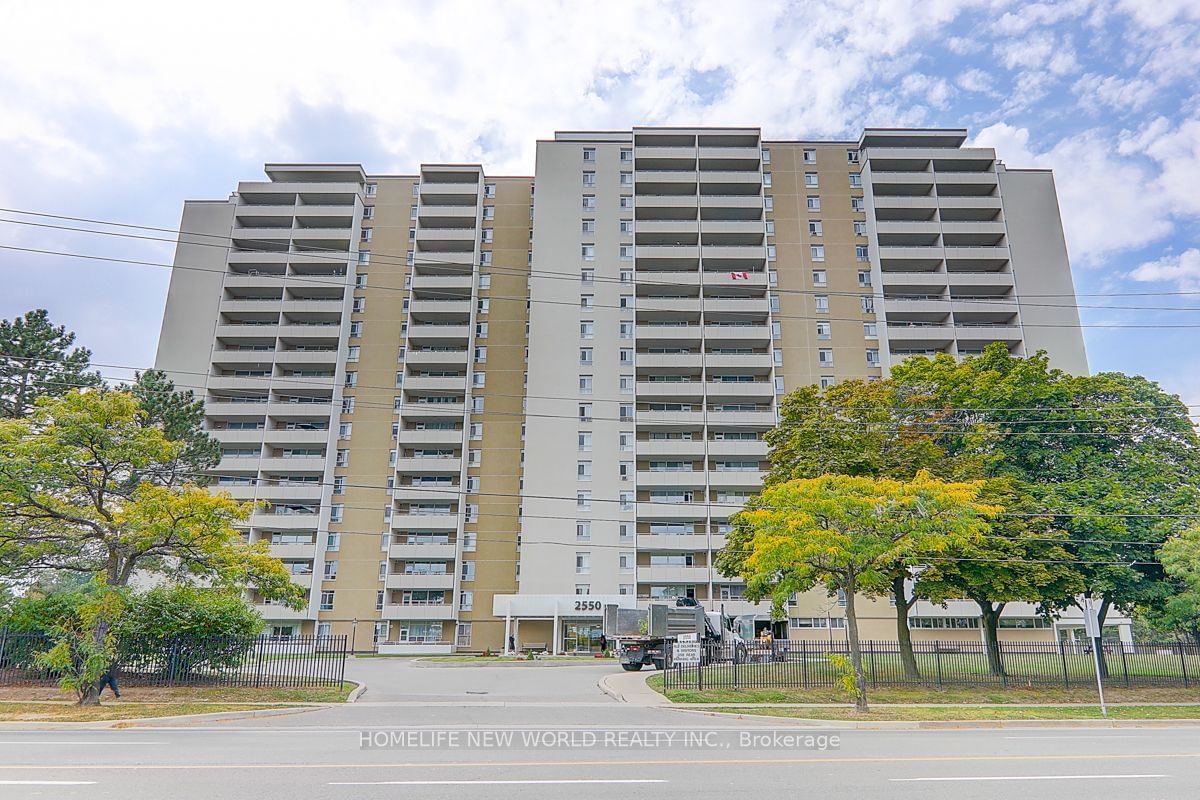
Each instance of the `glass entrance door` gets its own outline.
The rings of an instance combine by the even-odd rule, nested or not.
[[[599,623],[563,621],[562,626],[562,653],[588,653],[599,652],[602,627]]]

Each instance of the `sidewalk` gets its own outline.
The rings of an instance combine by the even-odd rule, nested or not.
[[[630,672],[624,671],[614,664],[616,671],[601,678],[598,684],[599,688],[617,701],[643,707],[670,707],[676,705],[660,693],[650,688],[646,682],[649,675],[643,672]]]

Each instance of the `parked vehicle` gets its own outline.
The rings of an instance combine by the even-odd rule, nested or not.
[[[726,644],[740,641],[733,629],[732,620],[720,612],[707,611],[694,600],[677,597],[673,603],[651,603],[646,610],[619,608],[616,604],[605,607],[603,631],[609,642],[615,644],[619,662],[625,671],[636,671],[650,663],[657,669],[662,669],[665,662],[667,645],[685,636],[694,636],[703,644]]]

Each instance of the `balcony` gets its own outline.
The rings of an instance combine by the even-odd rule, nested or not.
[[[435,275],[417,274],[413,281],[413,289],[417,292],[425,290],[437,290],[442,291],[451,290],[463,294],[466,298],[470,297],[474,279],[469,275]]]
[[[406,420],[458,421],[465,412],[465,403],[461,402],[447,403],[421,403],[410,397],[406,397],[402,407],[402,414]]]
[[[746,245],[712,245],[706,244],[702,246],[705,274],[720,269],[725,269],[737,271],[753,270],[762,267],[766,260],[766,250],[762,244]]]
[[[442,514],[416,514],[394,513],[391,520],[391,527],[393,531],[425,531],[452,532],[458,529],[458,513]]]
[[[638,501],[636,507],[636,515],[639,520],[652,521],[686,521],[703,520],[707,517],[708,506],[703,503],[655,503],[647,501]]]
[[[394,497],[397,502],[439,502],[452,503],[457,501],[463,493],[464,487],[456,484],[435,484],[426,486],[412,485],[397,485],[394,489]]]
[[[677,488],[690,489],[703,489],[705,485],[705,472],[701,470],[679,471],[662,471],[640,470],[636,474],[637,485],[639,489]]]
[[[708,582],[710,574],[709,568],[705,566],[649,566],[639,565],[637,569],[637,579],[639,583],[682,583],[691,584]]]
[[[705,268],[703,280],[705,288],[709,287],[739,289],[765,289],[767,285],[767,276],[765,271],[751,271],[747,272],[743,270],[719,271],[712,270]],[[705,248],[707,266],[707,252],[709,248]]]
[[[268,415],[278,420],[309,421],[328,418],[333,410],[332,402],[326,401],[311,403],[303,402],[272,401],[267,406]]]
[[[711,537],[703,533],[691,534],[646,534],[638,533],[636,540],[638,551],[671,551],[694,552],[707,552],[710,548],[714,551],[724,548],[726,536],[713,533]]]
[[[320,474],[324,472],[327,460],[325,455],[318,456],[300,456],[290,457],[272,456],[264,457],[257,462],[264,472],[277,473]]]
[[[444,574],[389,574],[385,580],[385,587],[390,590],[419,589],[436,589],[450,590],[454,589],[454,580],[455,576],[448,572]],[[445,606],[452,609],[454,606]]]
[[[280,559],[314,559],[316,552],[316,541],[308,543],[270,544],[269,551],[271,556]]]
[[[958,323],[953,329],[961,349],[976,349],[992,342],[998,341],[1012,344],[1022,341],[1023,335],[1021,327],[1016,325],[986,324],[966,324]]]
[[[699,261],[699,247],[695,245],[635,245],[635,258],[640,268],[649,270],[694,269],[698,267]]]
[[[698,347],[701,336],[701,325],[662,325],[640,324],[635,327],[637,341],[643,344],[651,345],[656,342],[661,342],[667,345],[676,344],[694,344]]]
[[[710,381],[705,384],[707,396],[715,400],[730,400],[747,399],[765,402],[774,396],[774,385],[769,381],[744,381],[740,382],[726,381]]]
[[[701,220],[730,220],[761,219],[763,212],[763,200],[759,194],[752,194],[744,195],[738,194],[716,195],[707,194],[700,197]],[[693,205],[696,200],[692,198]]]
[[[704,325],[704,335],[707,343],[712,346],[736,346],[741,344],[752,343],[764,345],[771,340],[771,330],[764,319],[760,324],[740,325]]]
[[[316,618],[315,608],[310,606],[297,610],[278,604],[257,603],[253,607],[265,621],[298,621]]]
[[[688,430],[697,429],[704,424],[704,416],[702,411],[660,411],[640,410],[635,413],[638,428],[647,427],[670,427]]]
[[[447,392],[457,390],[462,391],[466,384],[466,376],[434,377],[415,375],[407,375],[404,380],[404,387],[405,391],[424,392]]]
[[[301,530],[317,530],[320,514],[316,513],[306,514],[277,514],[266,512],[256,512],[251,514],[249,524],[256,528],[266,528],[272,530],[286,530],[290,531]]]
[[[328,315],[332,317],[342,314],[344,306],[343,298],[336,299],[289,299],[282,302],[280,309],[286,313],[319,314]]]
[[[472,309],[470,300],[447,300],[413,299],[410,304],[410,313],[424,317],[469,317]]]
[[[330,436],[330,429],[269,429],[252,432],[260,435],[261,440],[269,444],[282,447],[302,445],[325,446]]]
[[[703,299],[703,308],[706,313],[752,313],[764,315],[770,310],[765,294],[760,297],[734,298],[715,298],[707,297]]]
[[[480,197],[481,187],[478,182],[444,183],[422,181],[419,189],[422,206],[429,205],[441,206],[448,205],[477,205]]]
[[[705,365],[711,370],[717,370],[725,368],[735,368],[746,371],[753,371],[758,373],[769,371],[772,366],[772,355],[765,353],[705,353],[704,358]]]
[[[461,472],[462,462],[462,457],[460,455],[447,457],[406,457],[397,459],[395,470],[400,473],[441,474],[450,474],[457,475]]]
[[[283,484],[260,479],[257,486],[247,488],[257,488],[257,495],[259,499],[282,503],[301,502],[308,504],[319,505],[323,490],[322,484],[315,482],[311,483]]]
[[[636,273],[637,284],[641,287],[661,286],[666,287],[700,287],[700,274],[697,269],[683,270],[655,270],[644,268],[639,268]],[[695,303],[695,298],[679,298],[684,301],[691,300]],[[640,297],[637,302],[640,311],[641,307],[642,301]],[[664,310],[679,310],[677,306]],[[671,302],[677,298],[670,298]],[[660,303],[669,302],[659,300]]]
[[[714,488],[747,490],[756,492],[761,488],[765,473],[758,471],[744,471],[711,469],[709,473],[709,485]]]
[[[406,353],[405,362],[409,367],[461,368],[465,370],[469,354],[467,349],[449,350],[417,350],[409,349]]]
[[[946,299],[938,295],[924,295],[896,296],[886,297],[883,304],[885,314],[889,319],[896,320],[900,319],[936,321],[946,316],[950,311],[950,305]]]
[[[457,545],[452,542],[436,544],[391,544],[388,551],[390,559],[407,560],[445,560],[450,561],[455,559],[457,554]]]
[[[748,426],[766,429],[774,426],[776,422],[776,413],[770,410],[746,411],[723,411],[712,409],[708,411],[708,425],[717,427],[726,426]]]
[[[251,314],[267,314],[278,313],[281,309],[282,298],[276,299],[252,299],[237,297],[228,297],[220,299],[219,311],[226,313]]]
[[[713,457],[740,456],[749,458],[766,459],[768,452],[767,442],[760,440],[719,440],[715,439],[708,442],[708,454]]]
[[[310,366],[333,367],[338,362],[339,351],[335,348],[328,350],[279,350],[274,353],[274,363],[280,366],[292,366],[299,367]]]
[[[397,433],[400,446],[445,445],[460,445],[463,440],[463,430],[430,429],[430,430],[402,429]]]
[[[636,390],[638,398],[644,400],[657,400],[693,402],[698,404],[704,393],[704,384],[697,378],[692,381],[637,381]]]
[[[449,620],[454,620],[456,616],[455,606],[451,603],[435,604],[399,604],[389,603],[384,606],[381,617],[386,620],[412,621]]]
[[[887,327],[887,336],[890,343],[908,349],[941,349],[949,345],[954,340],[954,328],[944,324],[928,324],[900,323],[889,321]]]
[[[664,369],[685,370],[699,370],[703,362],[703,356],[699,353],[639,353],[635,355],[636,364],[639,369],[646,370]]]
[[[636,451],[639,456],[656,457],[675,457],[683,459],[691,459],[703,457],[705,452],[704,441],[698,438],[693,440],[665,439],[638,440],[636,444]]]
[[[640,317],[650,313],[666,312],[698,314],[700,310],[700,301],[698,297],[673,297],[669,298],[651,297],[638,297],[636,301],[636,309]],[[699,285],[699,273],[680,273],[681,278],[689,275],[695,278],[695,285]],[[660,273],[648,273],[657,277]]]
[[[431,325],[416,323],[409,324],[407,338],[412,341],[433,342],[460,342],[470,337],[470,329],[468,325]]]

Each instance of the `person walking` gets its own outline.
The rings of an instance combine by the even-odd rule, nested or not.
[[[599,645],[601,654],[605,656],[607,655],[608,645],[608,641],[606,635],[602,633],[599,638]]]
[[[120,699],[121,695],[115,674],[115,670],[111,666],[100,676],[98,696],[102,694],[106,686],[111,688],[112,692],[116,698]]]
[[[510,654],[516,654],[516,646],[515,637],[510,634],[508,638],[508,647]]]

